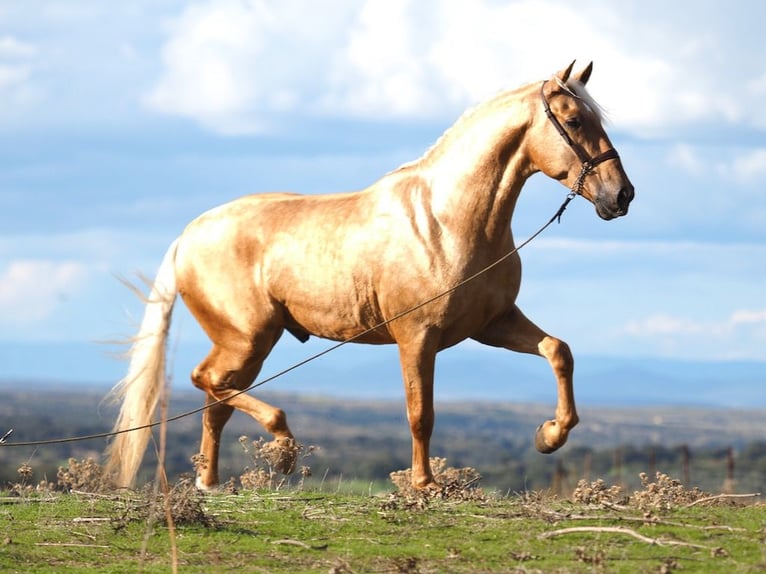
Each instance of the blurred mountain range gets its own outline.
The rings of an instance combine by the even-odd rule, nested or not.
[[[766,408],[766,361],[693,361],[662,358],[633,358],[576,356],[575,388],[578,404],[588,406],[634,406],[673,405],[739,408]],[[551,404],[557,399],[555,382],[546,361],[538,357],[522,355],[469,343],[441,352],[437,359],[436,396],[439,401],[477,400]],[[264,384],[264,390],[315,396],[325,396],[355,399],[395,399],[403,397],[396,347],[390,346],[347,345]],[[127,366],[110,352],[113,348],[92,343],[52,343],[1,343],[0,348],[0,383],[8,386],[20,381],[25,385],[38,381],[63,386],[73,384],[109,388],[117,382]],[[301,345],[286,337],[266,363],[258,380],[262,381],[334,345],[327,341],[314,341]],[[190,390],[187,373],[207,354],[207,344],[188,342],[170,347],[173,386]]]

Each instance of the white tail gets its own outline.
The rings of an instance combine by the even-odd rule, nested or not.
[[[151,434],[151,428],[125,432],[129,429],[151,424],[166,378],[166,346],[173,308],[177,292],[174,263],[178,239],[171,244],[165,255],[155,278],[145,309],[140,328],[128,353],[130,361],[127,375],[114,388],[112,393],[117,401],[122,400],[121,409],[113,430],[120,433],[114,438],[107,451],[108,455],[105,471],[108,475],[116,475],[117,485],[130,488],[134,482]]]

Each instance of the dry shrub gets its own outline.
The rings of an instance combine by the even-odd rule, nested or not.
[[[168,526],[168,515],[174,525],[179,525],[213,527],[217,526],[217,521],[206,512],[204,505],[205,494],[196,488],[193,477],[184,476],[165,493],[158,491],[155,485],[147,484],[138,492],[123,492],[119,497],[114,499],[120,503],[122,511],[119,515],[112,518],[112,526],[117,531],[124,529],[132,522],[143,522],[151,524],[160,524]]]
[[[36,484],[33,483],[33,476],[34,474],[32,466],[27,462],[21,464],[17,470],[19,477],[19,481],[9,484],[8,494],[21,497],[32,493],[49,492],[55,489],[55,484],[43,480]]]
[[[607,486],[603,478],[590,483],[583,479],[579,481],[572,495],[573,500],[580,503],[587,504],[605,505],[622,504],[627,501],[627,496],[619,485]]]
[[[309,457],[317,448],[313,446],[306,447],[295,441],[283,441],[278,444],[267,442],[261,437],[251,443],[247,436],[241,436],[239,441],[243,449],[251,458],[254,467],[246,467],[244,473],[239,477],[242,488],[248,490],[279,490],[287,484],[287,479],[281,475],[276,469],[284,467],[286,459],[295,461]],[[303,465],[298,468],[300,477],[297,489],[303,488],[304,480],[312,475],[310,466]]]
[[[168,510],[175,525],[199,525],[207,527],[212,527],[216,525],[214,518],[207,514],[204,506],[205,494],[196,487],[193,477],[183,477],[165,493],[161,493],[153,499],[154,503],[148,506],[149,519],[166,525]],[[152,500],[152,485],[147,485],[146,499]]]
[[[636,491],[631,498],[631,503],[643,510],[670,510],[676,507],[687,505],[700,499],[711,496],[696,487],[690,489],[686,487],[679,481],[661,472],[656,472],[656,482],[650,482],[647,473],[639,473],[643,489],[642,491]]]
[[[19,477],[19,481],[11,485],[11,493],[15,495],[20,496],[31,492],[34,490],[32,485],[33,471],[31,465],[23,462],[17,470]]]
[[[447,459],[439,457],[431,457],[430,462],[435,481],[439,485],[439,489],[427,490],[416,490],[412,485],[412,472],[411,468],[390,473],[390,479],[397,489],[396,496],[421,500],[425,497],[438,497],[443,499],[460,500],[485,500],[486,496],[483,490],[476,484],[481,480],[481,476],[476,469],[469,467],[457,468],[447,467]]]
[[[661,472],[656,472],[656,481],[650,482],[648,475],[644,473],[639,474],[643,490],[637,491],[628,497],[620,486],[609,486],[601,479],[589,483],[584,480],[580,481],[572,496],[573,501],[585,504],[591,504],[607,506],[616,505],[627,505],[634,506],[643,511],[650,511],[654,510],[665,511],[670,510],[679,506],[684,506],[710,495],[697,488],[687,488],[679,481]]]
[[[174,524],[213,526],[215,521],[204,511],[204,494],[196,488],[193,478],[183,477],[165,493],[157,493],[153,484],[147,484],[136,498],[134,493],[122,501],[126,504],[123,514],[115,519],[115,527],[119,529],[134,520],[145,520],[167,524],[168,511]],[[79,461],[70,457],[67,467],[59,467],[57,488],[66,492],[105,493],[115,493],[113,478],[106,476],[101,465],[90,459]]]
[[[17,470],[20,478],[20,482],[23,484],[27,484],[30,482],[33,475],[33,471],[31,465],[27,463],[23,463]]]
[[[74,458],[69,458],[67,467],[59,467],[57,475],[57,488],[66,492],[71,491],[76,491],[94,493],[106,492],[113,489],[113,484],[110,477],[106,476],[102,467],[92,459],[78,461]]]

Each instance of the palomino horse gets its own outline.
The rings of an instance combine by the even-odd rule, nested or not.
[[[279,470],[290,473],[295,463],[294,440],[283,411],[242,392],[254,381],[264,360],[285,330],[304,341],[311,335],[337,341],[398,345],[412,439],[412,483],[417,488],[437,488],[429,462],[429,443],[434,422],[433,393],[435,355],[469,337],[485,344],[543,356],[550,362],[559,389],[555,417],[537,428],[536,449],[546,453],[561,448],[578,419],[573,396],[573,359],[567,344],[535,326],[514,303],[520,288],[521,262],[514,250],[510,224],[517,198],[527,178],[539,170],[592,202],[598,215],[606,220],[625,215],[635,192],[601,124],[600,110],[585,90],[593,64],[572,75],[572,64],[546,81],[499,94],[464,114],[420,159],[398,168],[363,191],[316,196],[265,194],[246,196],[211,210],[194,220],[170,246],[159,268],[131,354],[129,373],[115,390],[124,398],[106,468],[122,486],[133,484],[151,430],[124,431],[151,423],[165,377],[165,346],[174,300],[179,295],[212,341],[212,350],[190,375],[194,385],[206,393],[201,450],[208,466],[198,469],[197,486],[207,490],[218,484],[218,457],[221,431],[235,408],[249,414],[273,435]],[[420,307],[422,302],[454,286],[501,259],[500,263],[458,288]]]

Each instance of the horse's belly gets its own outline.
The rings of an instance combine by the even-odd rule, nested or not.
[[[291,298],[283,303],[285,311],[285,325],[288,330],[337,341],[346,341],[352,338],[354,342],[380,344],[393,343],[394,341],[379,311],[374,309],[372,303],[345,295],[322,296],[321,292],[315,292],[299,298]]]
[[[401,342],[409,338],[420,338],[424,328],[440,334],[440,348],[452,346],[477,334],[495,318],[513,307],[518,291],[519,264],[513,261],[452,291],[449,289],[464,280],[464,275],[434,277],[432,271],[421,269],[410,259],[409,266],[397,265],[379,278],[366,267],[347,269],[327,267],[330,271],[302,275],[296,272],[297,266],[282,266],[279,281],[280,301],[286,311],[286,328],[341,342],[352,338],[355,342],[381,344]]]

